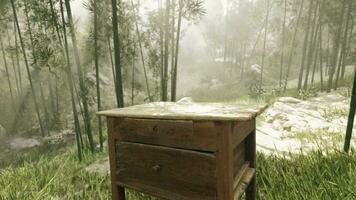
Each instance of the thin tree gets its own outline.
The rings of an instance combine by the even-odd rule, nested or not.
[[[64,16],[63,0],[60,0],[60,7],[61,13],[62,25],[64,41],[65,54],[66,64],[66,72],[69,88],[70,89],[71,101],[73,115],[75,128],[76,138],[77,143],[78,155],[79,160],[82,160],[82,151],[83,145],[82,147],[81,131],[78,114],[76,106],[74,91],[73,86],[74,84],[72,78],[71,66],[70,64],[69,51],[67,38],[66,29],[66,24]]]
[[[179,0],[179,6],[178,21],[177,30],[176,43],[175,47],[176,47],[175,51],[175,55],[174,64],[172,71],[171,86],[171,101],[176,101],[177,81],[177,71],[178,65],[179,49],[180,37],[181,31],[181,27],[183,11],[183,0]]]
[[[163,76],[163,80],[162,97],[163,97],[162,101],[167,101],[168,99],[168,73],[169,55],[169,44],[170,38],[169,40],[170,34],[169,20],[170,14],[170,0],[166,0],[166,6],[165,21],[164,40],[164,67],[163,72],[164,72]]]
[[[173,86],[172,84],[173,80],[173,75],[175,55],[174,50],[175,52],[175,28],[176,14],[175,16],[176,10],[176,4],[174,0],[172,1],[171,10],[172,8],[171,13],[171,34],[170,38],[171,42],[171,51],[170,49],[171,55],[171,68],[170,72],[171,78],[171,101],[173,101],[173,90],[172,92]]]
[[[350,147],[350,145],[352,133],[354,122],[356,107],[356,69],[354,73],[354,78],[352,94],[351,98],[350,109],[348,119],[346,134],[345,138],[344,147],[344,151],[347,152],[349,151]]]
[[[312,18],[313,2],[315,1],[310,1],[309,9],[308,13],[307,26],[305,31],[304,44],[303,42],[302,56],[301,65],[299,74],[298,85],[298,89],[299,91],[302,87],[302,82],[304,73],[306,57],[307,55],[308,45],[310,30],[310,26]]]
[[[20,95],[20,91],[18,79],[16,69],[16,67],[17,69],[15,60],[12,50],[12,48],[11,48],[10,55],[11,60],[14,73],[15,83],[18,95]],[[6,30],[7,34],[8,42],[8,46],[10,47],[12,47],[11,43],[11,39],[8,29]]]
[[[350,23],[351,28],[350,26],[350,31],[348,35],[349,35],[348,41],[352,41],[353,36],[354,24],[353,16],[351,14],[350,19],[351,22]],[[344,79],[346,67],[346,62],[344,61],[343,62],[341,73],[341,78]],[[347,46],[346,54],[349,55],[352,44],[352,42],[349,42],[349,44]],[[345,57],[344,57],[344,60],[347,58]]]
[[[114,51],[115,57],[114,55],[115,61],[115,68],[116,84],[115,82],[116,88],[116,93],[117,107],[122,108],[120,107],[124,107],[123,88],[122,82],[121,67],[121,57],[119,35],[118,25],[117,6],[117,1],[115,0],[111,0],[112,6],[112,17],[113,31]]]
[[[344,32],[343,39],[341,46],[341,51],[340,55],[341,57],[339,60],[336,76],[335,78],[334,89],[335,90],[337,89],[340,76],[341,71],[343,67],[342,68],[344,60],[345,62],[346,52],[347,46],[350,21],[351,16],[353,8],[352,9],[353,1],[354,0],[348,0],[349,2],[348,7],[348,11],[345,24],[345,28]]]
[[[322,50],[323,52],[322,41],[323,43],[322,36],[322,26],[320,23],[319,28],[320,35],[319,38],[319,57],[320,61],[319,59],[320,69],[320,90],[323,91],[324,89],[323,71],[323,54]]]
[[[101,111],[101,101],[100,86],[100,82],[99,61],[99,51],[98,40],[98,36],[99,30],[98,32],[99,27],[98,20],[98,12],[100,12],[98,3],[99,4],[98,0],[94,0],[94,8],[93,12],[94,16],[94,60],[96,76],[96,82],[97,102],[97,110],[100,111]],[[100,150],[103,151],[103,146],[104,140],[103,135],[102,124],[102,120],[101,116],[98,116],[98,126],[99,136]]]
[[[162,7],[162,1],[160,0],[158,0],[158,7],[160,15],[161,22],[160,25],[159,29],[160,49],[160,83],[161,89],[160,96],[161,96],[160,100],[163,101],[164,97],[163,98],[164,94],[163,90],[164,86],[164,35],[163,35],[164,33],[163,28],[164,30],[163,23],[164,15]]]
[[[113,77],[115,88],[116,88],[116,79],[115,70],[115,66],[112,54],[112,50],[110,38],[109,36],[107,39],[108,51],[109,49],[108,53],[109,51],[110,62],[112,70]],[[116,91],[116,89],[114,90]]]
[[[282,36],[281,53],[281,57],[280,72],[279,83],[279,87],[282,88],[282,82],[283,72],[284,58],[284,54],[285,38],[286,22],[287,6],[287,0],[284,0],[284,12],[282,28]]]
[[[14,24],[14,29],[15,45],[15,50],[16,60],[17,68],[19,69],[17,69],[19,81],[20,89],[20,96],[22,96],[23,89],[22,76],[20,64],[19,51],[18,42],[16,30],[17,30],[15,21]]]
[[[316,4],[313,11],[314,15],[312,24],[311,29],[311,33],[310,42],[307,59],[307,63],[305,71],[306,71],[305,76],[303,89],[305,90],[307,89],[309,76],[310,70],[313,60],[315,54],[316,44],[319,28],[318,29],[317,18],[318,4]]]
[[[140,4],[137,5],[137,10],[134,10],[135,21],[135,25],[137,37],[140,53],[141,60],[144,73],[145,81],[146,85],[146,89],[149,101],[151,101],[153,100],[151,95],[150,93],[150,89],[147,75],[145,61],[143,51],[142,40],[141,35],[138,24],[138,18],[139,8]],[[131,0],[132,7],[133,5],[134,7],[133,0]]]
[[[24,59],[27,73],[29,81],[32,94],[32,96],[35,106],[35,108],[38,120],[40,127],[40,129],[42,136],[45,136],[45,134],[43,126],[41,117],[37,100],[33,82],[32,79],[28,61],[27,58],[25,46],[22,36],[21,31],[19,24],[16,10],[15,5],[15,0],[11,0],[11,4],[16,25],[18,33],[20,43]]]
[[[5,68],[6,75],[8,83],[10,94],[12,104],[14,107],[14,98],[13,93],[12,86],[10,78],[10,76],[8,68],[7,60],[6,56],[3,42],[1,34],[0,35],[0,42],[1,48],[3,59],[4,64]]]
[[[338,19],[338,27],[337,32],[335,36],[334,44],[331,61],[331,64],[329,72],[329,77],[327,87],[327,92],[330,92],[332,87],[333,79],[337,65],[338,57],[339,59],[340,42],[342,33],[343,21],[345,13],[346,5],[346,0],[343,0],[341,13]]]
[[[267,40],[268,26],[269,17],[270,11],[269,6],[270,8],[270,0],[266,0],[267,2],[267,9],[265,25],[264,39],[262,55],[261,69],[260,82],[259,89],[262,90],[263,82],[263,77],[265,61],[266,44]]]
[[[289,54],[288,62],[287,67],[287,71],[285,76],[284,85],[284,92],[285,92],[287,87],[290,71],[291,66],[293,57],[295,53],[295,51],[297,44],[297,35],[299,27],[300,21],[302,15],[304,4],[304,0],[302,0],[297,19],[293,36],[291,50]]]
[[[93,138],[89,112],[87,93],[88,92],[85,84],[84,75],[81,64],[77,42],[76,35],[73,22],[71,9],[70,2],[69,0],[65,0],[65,4],[67,13],[68,21],[71,37],[73,47],[74,51],[74,57],[77,67],[78,74],[79,78],[79,85],[81,94],[81,98],[83,106],[84,116],[84,122],[89,142],[91,152],[94,152],[95,147]]]

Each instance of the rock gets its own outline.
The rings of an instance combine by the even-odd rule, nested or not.
[[[195,101],[190,97],[184,97],[177,102],[178,103],[192,103]]]
[[[281,120],[277,120],[273,121],[272,125],[273,129],[277,130],[281,130],[280,131],[284,129],[284,126],[283,128]]]
[[[13,139],[10,143],[10,148],[13,150],[18,150],[30,148],[41,145],[40,144],[40,142],[38,140],[30,138],[24,138],[21,137]]]
[[[0,138],[7,136],[6,135],[6,130],[1,124],[0,126]]]
[[[106,157],[103,159],[98,160],[86,167],[86,171],[88,171],[90,173],[96,173],[102,176],[107,176],[110,172],[109,157]]]
[[[250,70],[258,74],[261,74],[261,70],[262,72],[261,67],[261,66],[257,64],[253,64],[252,66],[251,64]]]
[[[281,97],[277,100],[280,102],[284,103],[297,104],[303,102],[302,100],[296,98],[290,97]]]

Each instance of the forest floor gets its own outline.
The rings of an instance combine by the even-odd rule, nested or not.
[[[354,185],[356,185],[356,157],[355,150],[348,155],[341,152],[349,106],[350,88],[342,88],[331,93],[318,93],[317,96],[302,100],[291,97],[285,97],[277,98],[257,121],[258,166],[257,170],[258,192],[258,199],[356,199],[356,195]],[[73,135],[70,131],[63,131],[44,139],[33,137],[28,138],[20,137],[10,137],[2,141],[0,152],[0,200],[18,199],[108,199],[110,195],[110,181],[108,171],[107,151],[93,155],[87,151],[82,162],[78,162],[76,156],[76,150],[72,142],[67,142],[74,140]],[[128,190],[127,195],[129,200],[150,200],[154,198],[134,192]],[[354,133],[352,145],[356,145],[356,138]]]

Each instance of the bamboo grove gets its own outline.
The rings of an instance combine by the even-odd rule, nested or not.
[[[265,77],[272,77],[278,82],[274,85],[274,89],[280,92],[285,92],[294,76],[298,79],[296,84],[297,90],[304,91],[315,87],[323,91],[330,91],[337,88],[341,80],[345,79],[346,72],[345,68],[349,65],[354,65],[355,43],[354,19],[356,6],[354,1],[350,0],[335,1],[331,0],[286,0],[234,1],[230,0],[226,9],[226,14],[222,18],[226,23],[212,25],[215,29],[224,30],[225,34],[221,36],[212,31],[207,33],[212,49],[222,49],[223,65],[230,74],[241,74],[238,78],[243,79],[247,68],[253,64],[258,64],[261,72],[256,80],[255,92],[259,94],[265,93],[270,81]]]
[[[6,127],[12,127],[10,132],[15,133],[21,131],[38,130],[43,137],[51,135],[51,131],[62,128],[63,123],[67,123],[65,114],[70,113],[76,135],[79,159],[82,159],[82,152],[88,150],[94,153],[99,142],[99,149],[103,151],[103,145],[105,138],[103,134],[103,120],[95,118],[95,112],[102,110],[100,75],[104,62],[110,61],[114,83],[117,107],[121,107],[135,103],[135,90],[141,90],[141,82],[137,80],[143,73],[146,97],[145,101],[169,100],[176,101],[176,86],[181,26],[183,20],[191,21],[200,18],[204,13],[201,1],[186,1],[182,0],[162,2],[157,2],[157,11],[150,13],[149,28],[143,29],[142,20],[139,15],[140,9],[140,3],[132,0],[126,1],[105,1],[93,0],[82,2],[84,6],[92,16],[88,37],[85,41],[84,47],[81,46],[82,39],[78,40],[78,28],[73,16],[72,3],[68,0],[52,0],[44,1],[28,0],[22,1],[6,0],[1,2],[0,21],[2,27],[0,32],[2,59],[4,63],[10,99],[8,103],[12,109],[5,109],[11,118],[6,120]],[[160,86],[152,86],[151,79],[163,80]],[[168,97],[168,85],[169,77],[171,77],[171,98]],[[126,85],[131,88],[131,94],[124,92]],[[93,70],[95,75],[94,81],[88,77]],[[150,75],[152,71],[162,71],[161,76],[157,73]],[[30,102],[33,102],[35,114],[31,110]],[[149,45],[150,39],[157,39]],[[156,57],[163,58],[156,61]]]
[[[0,121],[10,133],[15,133],[32,131],[46,138],[53,131],[68,127],[75,131],[79,159],[82,159],[83,150],[93,152],[104,149],[105,131],[103,119],[95,117],[95,112],[114,106],[119,107],[154,101],[176,101],[179,96],[178,79],[182,52],[189,53],[190,49],[181,49],[181,43],[190,25],[202,22],[205,46],[213,64],[223,69],[222,77],[238,81],[249,86],[252,94],[262,95],[270,90],[276,90],[282,94],[289,88],[295,88],[300,92],[315,89],[329,92],[337,88],[348,75],[347,66],[355,64],[355,48],[356,40],[354,27],[356,11],[356,2],[349,0],[228,0],[222,10],[217,8],[215,13],[208,13],[205,7],[207,0],[149,0],[153,8],[143,16],[146,1],[134,0],[79,0],[88,12],[90,19],[83,31],[83,25],[79,25],[70,0],[0,0],[0,39],[2,84],[8,85],[1,91],[2,106],[0,111],[9,117]],[[109,71],[113,87],[109,87],[104,78],[103,73]],[[249,67],[256,64],[259,70],[258,74],[251,74]],[[116,105],[111,104],[105,99],[113,99]],[[220,1],[214,1],[217,6],[221,6]],[[218,58],[222,58],[222,64],[217,62]],[[270,81],[271,77],[277,81]]]

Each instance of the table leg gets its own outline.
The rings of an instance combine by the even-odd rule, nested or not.
[[[256,168],[256,131],[254,130],[246,139],[246,149],[248,150],[246,153],[246,161],[247,159],[250,163],[250,167],[257,169]],[[246,193],[246,200],[255,200],[256,198],[256,175],[255,175],[247,188]]]
[[[108,133],[108,144],[109,152],[110,168],[111,178],[112,196],[112,200],[125,200],[125,191],[124,187],[120,186],[117,185],[117,180],[116,171],[117,171],[115,163],[116,163],[116,149],[115,145],[116,141],[114,130],[114,123],[113,118],[109,118],[107,119]]]
[[[125,196],[125,188],[121,186],[117,186],[118,198],[115,200],[125,200],[126,199]]]

